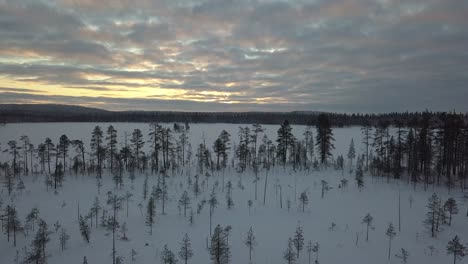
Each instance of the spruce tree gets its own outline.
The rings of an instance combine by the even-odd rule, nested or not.
[[[299,259],[299,255],[304,246],[304,241],[303,230],[301,226],[299,224],[296,229],[295,234],[293,238],[294,247],[296,248],[297,254],[297,259]]]
[[[393,239],[396,235],[396,232],[394,227],[392,223],[389,223],[389,225],[385,233],[389,240],[388,258],[389,259],[390,259],[391,253],[391,243]]]
[[[79,226],[80,232],[84,240],[88,243],[90,242],[90,229],[88,224],[86,220],[83,216],[80,215],[79,222]]]
[[[330,122],[328,116],[325,114],[321,114],[318,116],[318,120],[316,136],[316,143],[317,149],[321,164],[326,165],[328,160],[332,155],[331,151],[334,149],[333,140],[334,142],[333,134]]]
[[[146,225],[150,227],[150,235],[152,235],[152,229],[153,225],[155,222],[155,202],[153,197],[150,197],[147,206],[147,212],[146,221]]]
[[[213,264],[228,264],[231,256],[230,249],[227,242],[226,238],[226,234],[223,228],[219,225],[217,225],[211,237],[211,241],[208,250]]]
[[[186,233],[181,243],[181,247],[179,253],[178,253],[180,258],[181,258],[184,263],[185,264],[187,264],[189,259],[191,259],[193,256],[193,252],[189,236]]]
[[[210,214],[210,220],[209,218],[210,224],[210,234],[211,236],[212,222],[212,215],[214,212],[214,210],[218,203],[216,196],[216,193],[214,187],[210,195],[210,200],[209,198],[208,203],[210,206],[209,210]]]
[[[449,255],[452,254],[453,256],[453,263],[456,264],[457,259],[462,259],[465,255],[466,251],[466,247],[461,243],[459,238],[460,237],[456,236],[451,240],[449,241],[447,247],[446,247],[448,256]]]
[[[8,196],[11,196],[11,194],[14,188],[15,184],[15,177],[11,170],[9,169],[9,165],[6,163],[5,162],[4,169],[5,170],[4,177],[4,186],[7,190],[8,194]]]
[[[356,173],[355,178],[357,186],[359,190],[360,192],[364,186],[364,181],[362,165],[360,164],[359,164],[356,170]]]
[[[46,248],[47,245],[50,241],[50,237],[51,231],[49,233],[47,223],[43,219],[39,219],[38,224],[38,229],[34,239],[31,244],[31,250],[26,252],[22,263],[28,263],[43,264],[47,263],[47,259]]]
[[[250,227],[249,231],[248,231],[246,240],[245,241],[246,246],[249,248],[249,262],[251,262],[252,258],[252,252],[254,248],[257,244],[257,242],[253,232],[252,227]]]
[[[169,249],[168,250],[167,243],[164,247],[163,251],[161,253],[161,259],[162,263],[167,264],[176,264],[177,262],[177,260],[174,253]]]
[[[98,174],[99,178],[103,177],[102,176],[102,161],[104,152],[104,148],[102,147],[103,141],[103,133],[100,127],[101,126],[96,126],[93,131],[92,134],[91,143],[90,145],[93,155],[97,160]]]
[[[288,240],[288,244],[286,249],[283,255],[283,258],[286,260],[288,264],[292,264],[296,263],[296,255],[293,248],[294,246],[292,238],[289,238]]]
[[[401,252],[400,254],[396,254],[395,256],[400,259],[402,264],[406,264],[408,263],[409,253],[406,249],[402,248],[401,247]]]
[[[293,143],[294,141],[293,139],[294,137],[292,133],[292,128],[288,120],[285,120],[278,130],[277,133],[277,141],[278,145],[277,149],[278,153],[278,157],[280,158],[283,165],[284,166],[286,165],[288,149]]]

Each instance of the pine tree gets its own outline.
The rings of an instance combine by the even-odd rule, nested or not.
[[[373,228],[373,217],[368,213],[364,218],[362,221],[363,224],[366,224],[366,241],[368,241],[369,229],[369,228]]]
[[[142,154],[141,148],[142,149],[144,145],[143,137],[142,133],[140,129],[135,129],[132,134],[131,142],[133,147],[133,153],[135,157],[136,161],[136,167],[139,168],[140,168],[140,154]]]
[[[451,225],[452,219],[452,215],[454,215],[458,214],[458,207],[455,199],[451,198],[450,198],[445,202],[444,206],[444,210],[449,213],[449,225]]]
[[[359,164],[356,170],[356,174],[355,177],[356,183],[358,187],[359,191],[361,191],[364,186],[364,184],[363,171],[362,166],[363,165]]]
[[[92,215],[96,216],[95,217],[96,228],[98,225],[98,218],[99,212],[101,208],[99,200],[100,199],[96,196],[92,206],[91,211]]]
[[[21,147],[23,150],[23,154],[24,158],[23,160],[24,164],[23,166],[24,170],[24,174],[27,175],[28,175],[29,170],[28,167],[28,158],[27,154],[28,150],[28,147],[30,143],[30,140],[28,136],[26,135],[22,135],[20,138],[20,139],[23,143],[23,147]]]
[[[35,225],[35,221],[37,221],[39,213],[39,209],[36,207],[34,207],[26,217],[26,222],[27,224],[31,224],[32,228],[33,232],[34,231]]]
[[[406,249],[402,248],[401,247],[401,252],[400,254],[396,254],[395,256],[400,259],[402,264],[404,264],[408,263],[409,253]]]
[[[234,202],[230,194],[228,194],[230,193],[226,194],[226,198],[227,208],[229,210],[233,208],[234,206]]]
[[[15,177],[14,175],[9,168],[9,166],[6,162],[4,168],[5,171],[4,176],[4,186],[7,190],[8,191],[8,195],[11,196],[11,194],[14,188],[15,182]]]
[[[152,197],[150,197],[148,203],[147,208],[146,225],[150,227],[150,235],[152,235],[152,229],[153,225],[155,222],[155,205],[154,198]]]
[[[192,209],[191,209],[189,217],[189,221],[190,225],[193,225],[194,223],[194,213]]]
[[[313,245],[312,252],[314,252],[316,255],[315,264],[318,264],[319,263],[318,259],[319,255],[320,246],[318,242],[317,242]]]
[[[311,256],[313,249],[313,245],[311,240],[309,240],[307,244],[306,248],[308,255],[308,264],[311,264]]]
[[[209,198],[208,203],[210,206],[210,234],[211,236],[212,222],[212,215],[214,212],[214,208],[217,206],[218,202],[216,197],[216,193],[214,187],[210,195],[210,200]]]
[[[78,155],[78,156],[76,157],[81,156],[82,170],[82,172],[85,172],[86,170],[85,149],[84,144],[82,140],[73,140],[72,139],[71,144],[75,149],[75,150]],[[44,147],[45,149],[45,144]]]
[[[134,263],[136,260],[137,253],[135,249],[132,248],[130,252],[130,258],[132,263]]]
[[[245,170],[249,162],[249,158],[251,155],[251,149],[249,148],[250,142],[251,144],[250,128],[246,126],[247,127],[239,127],[239,144],[235,150],[236,157],[237,157],[239,162],[239,166],[242,172]]]
[[[457,259],[461,259],[465,256],[466,248],[460,241],[458,236],[455,236],[453,239],[448,242],[447,249],[447,254],[453,254],[453,263],[456,264]]]
[[[59,140],[58,150],[59,150],[57,154],[61,156],[63,160],[63,169],[65,172],[66,168],[66,159],[68,155],[69,145],[70,147],[71,142],[66,135],[62,135]]]
[[[184,217],[186,217],[186,213],[187,209],[190,205],[191,203],[190,198],[187,191],[184,191],[183,195],[182,193],[182,196],[179,201],[179,205],[184,208]]]
[[[369,148],[371,144],[370,143],[372,128],[372,127],[367,121],[361,129],[363,135],[363,139],[362,144],[363,142],[366,152],[365,151],[366,164],[366,171],[368,170],[369,166]]]
[[[277,132],[277,141],[278,145],[277,149],[278,153],[278,157],[280,158],[283,165],[284,166],[286,165],[288,148],[292,145],[294,141],[294,137],[292,133],[292,128],[288,120],[285,120],[283,124],[280,127]]]
[[[143,199],[146,200],[148,192],[148,177],[146,174],[143,184]]]
[[[304,167],[309,168],[310,165],[308,164],[309,160],[310,162],[313,160],[314,154],[314,142],[312,128],[311,126],[307,126],[305,131],[303,135],[304,135],[305,150]]]
[[[294,247],[293,240],[290,238],[289,237],[288,244],[287,248],[283,255],[283,257],[287,262],[288,264],[292,264],[296,263],[296,255],[293,248]]]
[[[301,193],[299,199],[302,205],[302,210],[304,213],[305,209],[305,205],[307,205],[309,201],[308,197],[306,192],[305,191]]]
[[[200,193],[201,192],[199,182],[199,178],[198,174],[193,177],[195,177],[195,181],[193,185],[193,192],[195,196],[195,197],[199,197],[198,196]]]
[[[127,225],[125,222],[120,226],[120,231],[119,229],[120,235],[120,239],[126,241],[128,240],[127,234],[128,230]]]
[[[165,204],[168,199],[169,199],[168,194],[168,187],[166,181],[166,177],[164,174],[161,178],[161,186],[160,184],[161,191],[159,197],[159,199],[162,203],[162,214],[165,215]]]
[[[161,261],[165,264],[176,264],[177,262],[177,258],[176,260],[175,255],[169,248],[168,250],[167,243],[164,247],[163,251],[161,253]]]
[[[317,149],[320,159],[321,164],[326,165],[328,160],[332,155],[331,151],[334,149],[333,140],[334,142],[333,133],[331,127],[328,116],[325,114],[321,114],[318,116],[318,120],[316,136],[316,143]]]
[[[18,217],[17,211],[15,207],[9,205],[6,207],[6,211],[7,223],[6,223],[8,235],[8,240],[9,242],[9,238],[10,232],[13,232],[13,239],[14,247],[16,247],[16,235],[17,231],[21,229],[21,223]]]
[[[323,200],[324,196],[325,192],[326,192],[330,189],[328,185],[328,182],[324,180],[321,180],[321,197]]]
[[[251,262],[252,258],[252,252],[254,248],[257,244],[257,242],[253,232],[252,227],[250,227],[249,231],[248,231],[246,240],[245,241],[246,246],[249,248],[249,262]]]
[[[98,175],[100,179],[102,175],[102,160],[104,152],[104,148],[102,147],[103,137],[103,133],[100,127],[101,126],[96,126],[93,131],[92,134],[91,143],[90,147],[93,152],[93,156],[95,156],[97,160],[98,171]]]
[[[51,171],[51,167],[50,165],[52,153],[55,149],[55,146],[50,138],[46,138],[45,143],[46,150],[47,156],[46,160],[47,160],[48,168],[48,172],[50,175]]]
[[[181,247],[179,253],[178,253],[180,258],[184,261],[184,264],[187,264],[189,259],[191,259],[193,256],[193,251],[191,245],[190,239],[187,233],[185,235],[181,243]]]
[[[299,224],[296,229],[295,234],[293,240],[293,242],[297,252],[297,259],[299,259],[299,255],[304,246],[304,241],[303,230],[301,226]]]
[[[112,172],[114,168],[114,158],[117,153],[116,147],[117,143],[117,130],[111,125],[110,125],[107,130],[107,135],[106,139],[107,143],[108,155],[110,163],[110,168]]]
[[[217,225],[211,237],[211,242],[209,248],[209,253],[213,264],[227,264],[229,263],[230,255],[231,255],[229,246],[228,245],[226,238],[226,234],[222,227],[219,225]]]
[[[391,253],[391,242],[396,235],[395,229],[392,223],[389,223],[389,225],[387,229],[385,234],[389,239],[389,246],[388,255],[388,259],[390,259]]]
[[[437,194],[433,192],[433,195],[429,198],[427,207],[429,210],[426,214],[426,218],[423,223],[431,232],[431,236],[435,238],[437,231],[437,227],[439,220],[440,215],[439,213],[441,206],[441,201]]]
[[[127,191],[124,195],[124,197],[126,201],[126,214],[127,218],[129,214],[129,202],[132,201],[131,198],[133,195],[131,192]]]
[[[351,141],[348,152],[348,156],[347,154],[349,161],[350,159],[350,167],[352,168],[353,163],[353,159],[356,157],[356,153],[353,139],[351,139]]]
[[[88,224],[87,223],[86,219],[82,216],[80,214],[79,223],[80,232],[84,240],[88,243],[90,242],[90,229]]]
[[[31,251],[25,253],[23,263],[34,263],[39,264],[37,263],[43,264],[47,263],[47,259],[46,248],[47,243],[50,242],[50,236],[51,232],[48,231],[47,223],[43,220],[39,218],[38,225],[38,229],[34,239],[31,244]]]
[[[156,123],[151,123],[150,126],[150,133],[149,133],[151,145],[152,145],[152,156],[154,165],[153,166],[156,171],[159,171],[159,154],[162,147],[162,126]]]
[[[8,145],[10,149],[9,152],[12,156],[12,164],[11,166],[13,170],[13,178],[17,178],[16,177],[20,169],[17,160],[21,157],[20,154],[21,147],[16,144],[18,143],[14,140],[8,142]]]
[[[213,148],[214,153],[215,151],[216,157],[216,168],[218,171],[221,167],[224,168],[226,167],[227,159],[227,152],[229,149],[229,140],[230,134],[225,130],[223,130],[218,137],[214,143]]]
[[[70,239],[70,235],[67,233],[66,229],[62,228],[61,229],[59,237],[61,248],[62,251],[66,249],[66,245],[68,240]]]

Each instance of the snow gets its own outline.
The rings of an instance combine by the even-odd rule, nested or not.
[[[414,188],[403,181],[392,180],[388,183],[385,177],[365,176],[365,187],[361,192],[357,189],[353,174],[329,169],[294,172],[290,169],[279,166],[269,172],[266,205],[263,205],[265,170],[259,171],[258,200],[254,199],[253,173],[249,171],[239,174],[229,167],[225,172],[225,184],[230,179],[234,187],[233,191],[234,209],[226,209],[226,200],[221,188],[222,171],[209,178],[209,188],[203,187],[201,195],[197,199],[189,189],[195,216],[195,225],[189,226],[188,216],[179,215],[177,207],[179,198],[187,187],[187,178],[195,175],[196,167],[192,166],[180,174],[168,177],[169,199],[166,205],[166,215],[161,215],[161,204],[157,201],[156,208],[157,214],[152,237],[145,223],[146,203],[142,196],[142,187],[145,176],[138,174],[133,184],[125,176],[125,186],[120,190],[115,189],[110,175],[106,172],[103,176],[103,186],[98,194],[94,175],[78,175],[66,174],[64,184],[55,194],[53,190],[47,191],[41,175],[23,176],[26,189],[21,193],[17,191],[10,198],[3,187],[0,195],[5,205],[11,201],[19,211],[20,220],[23,224],[26,215],[35,205],[40,209],[39,217],[45,219],[51,231],[57,220],[71,235],[65,251],[61,251],[57,232],[51,235],[51,241],[47,246],[48,264],[81,263],[84,255],[89,263],[111,263],[112,235],[101,227],[92,227],[90,244],[85,243],[79,232],[77,217],[78,202],[81,214],[87,214],[96,196],[100,199],[101,205],[110,210],[105,204],[107,191],[123,194],[128,190],[133,193],[127,219],[125,203],[118,216],[119,223],[127,222],[129,241],[116,240],[117,254],[124,257],[124,263],[130,263],[130,251],[133,247],[138,254],[136,263],[161,263],[159,254],[165,244],[174,252],[178,253],[183,236],[187,233],[191,240],[195,256],[188,262],[200,264],[210,263],[206,242],[209,235],[209,208],[206,204],[200,216],[196,212],[196,204],[203,199],[208,199],[213,185],[217,180],[220,184],[216,191],[219,204],[213,214],[213,229],[217,224],[233,226],[229,240],[232,256],[230,263],[248,263],[249,252],[244,243],[248,230],[252,227],[258,244],[253,253],[253,263],[269,264],[286,263],[282,256],[289,237],[293,237],[297,224],[304,228],[305,241],[320,242],[319,263],[333,264],[344,263],[358,264],[365,263],[401,263],[395,256],[403,247],[410,252],[409,263],[451,263],[453,257],[446,255],[446,243],[457,234],[463,242],[468,240],[465,214],[467,207],[462,193],[454,189],[449,195],[445,188],[435,188],[424,191],[420,185]],[[17,139],[25,133],[36,146],[48,136],[57,142],[60,135],[65,134],[71,139],[83,139],[88,145],[94,123],[32,123],[28,124],[8,124],[0,129],[0,141],[4,150],[8,140]],[[436,239],[431,237],[421,222],[425,219],[427,198],[436,191],[444,201],[449,197],[455,197],[461,212],[453,218],[452,226],[445,226]],[[237,142],[238,124],[191,124],[189,137],[194,152],[204,136],[209,147],[222,129],[226,129]],[[334,129],[336,148],[333,155],[346,154],[351,138],[355,140],[357,152],[362,152],[360,127]],[[32,231],[28,236],[19,233],[17,248],[6,241],[6,235],[0,235],[0,263],[12,263],[17,250],[29,245],[34,236]],[[385,235],[386,228],[391,221],[398,231],[398,196],[400,192],[401,198],[401,230],[392,242],[392,257],[388,262],[388,239]],[[123,131],[130,133],[135,128],[140,128],[147,139],[148,124],[124,123],[114,123],[119,135],[119,142],[123,141]],[[369,241],[365,241],[366,226],[360,222],[368,212],[374,217],[375,230],[370,230]],[[297,199],[302,191],[307,191],[309,202],[304,213]],[[270,139],[275,140],[278,126],[263,125]],[[321,198],[320,180],[326,180],[332,188]],[[280,208],[279,195],[274,184],[281,184],[283,193],[283,209]],[[293,126],[293,133],[301,139],[305,126]],[[348,188],[344,190],[337,188],[342,177],[348,179]],[[149,192],[156,183],[157,176],[149,174]],[[298,263],[307,263],[307,252],[303,250]],[[286,199],[291,199],[292,207],[288,213]],[[431,257],[428,248],[432,244],[436,250]],[[247,200],[254,201],[250,215]],[[415,199],[411,209],[408,201],[411,195]],[[143,203],[143,216],[137,205]],[[245,186],[243,190],[238,187],[239,180]],[[4,153],[1,157],[5,161],[10,158]],[[331,223],[336,223],[336,229],[330,230]],[[99,124],[105,130],[109,124]],[[200,182],[206,178],[201,174]]]

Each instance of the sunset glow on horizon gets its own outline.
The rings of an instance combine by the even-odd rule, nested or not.
[[[468,3],[455,0],[425,0],[397,1],[361,0],[273,1],[182,0],[178,1],[120,0],[80,1],[58,0],[0,0],[0,103],[54,103],[90,106],[113,110],[247,111],[277,111],[316,110],[350,112],[387,112],[401,110],[417,111],[426,109],[467,111],[466,100],[468,76]]]

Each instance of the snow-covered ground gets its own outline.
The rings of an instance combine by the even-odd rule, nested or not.
[[[422,186],[409,186],[405,183],[391,180],[388,184],[385,178],[365,176],[365,188],[359,193],[352,174],[331,169],[319,171],[303,171],[293,172],[287,168],[277,167],[269,172],[265,206],[263,200],[265,171],[260,171],[258,186],[258,200],[255,200],[255,185],[250,171],[240,174],[229,168],[225,172],[224,182],[232,181],[234,206],[232,210],[227,209],[225,195],[221,189],[222,179],[221,172],[209,178],[209,189],[205,185],[200,196],[196,199],[187,182],[189,177],[193,178],[197,170],[193,167],[168,179],[169,197],[166,207],[166,215],[161,215],[161,204],[156,205],[157,214],[152,236],[148,233],[149,227],[145,225],[146,205],[142,194],[145,175],[137,175],[133,185],[127,175],[122,191],[115,188],[109,173],[103,174],[103,186],[99,195],[94,176],[73,175],[67,174],[63,185],[56,194],[52,190],[46,191],[43,175],[23,176],[26,189],[9,197],[4,187],[1,194],[4,205],[12,202],[19,211],[20,220],[24,223],[26,214],[34,207],[39,208],[39,217],[45,219],[51,231],[56,220],[69,232],[71,237],[65,251],[61,251],[58,234],[54,232],[46,249],[49,256],[48,263],[54,264],[71,263],[82,263],[83,256],[87,257],[88,263],[111,263],[112,236],[103,228],[92,228],[90,244],[86,243],[80,235],[77,218],[79,203],[80,213],[87,214],[96,196],[100,199],[101,205],[110,210],[105,204],[107,191],[122,194],[129,190],[133,195],[127,218],[125,202],[118,216],[119,223],[127,223],[129,241],[117,240],[117,253],[124,258],[124,263],[131,263],[129,250],[134,249],[138,252],[136,263],[161,263],[160,252],[166,243],[173,252],[178,252],[183,236],[187,233],[191,240],[195,256],[188,263],[205,264],[211,262],[205,243],[209,235],[209,208],[207,204],[199,215],[196,211],[197,202],[208,198],[212,188],[218,182],[216,192],[219,203],[213,214],[213,225],[232,226],[229,242],[232,255],[230,264],[248,263],[249,252],[244,242],[248,231],[252,226],[258,244],[253,253],[253,263],[272,264],[286,263],[283,256],[289,237],[293,237],[296,226],[301,225],[304,230],[305,242],[311,240],[320,244],[319,263],[333,264],[346,263],[401,263],[395,256],[403,247],[409,251],[409,263],[426,263],[431,264],[452,263],[452,256],[446,256],[446,243],[457,234],[463,242],[468,241],[468,233],[466,213],[467,205],[462,193],[457,190],[448,195],[446,188],[423,191]],[[4,150],[8,140],[17,139],[24,134],[36,145],[48,137],[57,142],[60,135],[65,134],[71,139],[81,139],[88,143],[95,123],[52,123],[48,124],[8,124],[0,129],[0,141]],[[445,226],[436,239],[431,237],[422,223],[425,218],[427,200],[434,190],[444,201],[449,197],[455,198],[459,204],[460,214],[454,217],[452,226]],[[238,124],[192,124],[189,137],[194,150],[203,137],[210,146],[222,129],[226,129],[237,142]],[[34,236],[32,231],[28,236],[19,233],[17,248],[8,242],[4,233],[0,237],[0,263],[12,263],[18,249],[22,255],[22,247],[29,246]],[[359,154],[361,137],[360,127],[334,129],[336,142],[334,154],[346,154],[351,138],[355,141]],[[195,214],[195,224],[191,226],[187,217],[180,215],[177,204],[184,190],[189,190]],[[148,124],[113,123],[122,141],[124,131],[130,133],[135,127],[142,129],[144,136],[148,134]],[[392,243],[392,257],[387,261],[388,239],[385,232],[390,221],[396,226],[397,234]],[[369,242],[365,240],[366,226],[361,222],[368,212],[373,216],[375,229],[370,231]],[[297,198],[302,191],[307,192],[310,201],[303,213]],[[278,126],[265,125],[267,135],[275,141]],[[321,180],[326,180],[332,188],[321,198]],[[398,201],[399,193],[401,198],[401,232],[398,232]],[[293,126],[293,133],[301,139],[305,126]],[[348,189],[341,189],[338,185],[343,177],[349,180]],[[156,183],[157,175],[149,175],[149,192]],[[307,254],[303,249],[298,263],[308,263]],[[280,208],[280,197],[277,185],[282,186],[283,208]],[[291,210],[287,209],[287,200],[291,200]],[[248,199],[254,202],[249,212]],[[431,255],[429,246],[434,246],[435,250]],[[104,131],[109,124],[100,124]],[[2,154],[3,161],[10,157]],[[410,196],[414,201],[410,209]],[[333,223],[337,225],[334,229],[330,228]],[[139,203],[143,205],[141,214]],[[206,179],[202,174],[200,180]]]

